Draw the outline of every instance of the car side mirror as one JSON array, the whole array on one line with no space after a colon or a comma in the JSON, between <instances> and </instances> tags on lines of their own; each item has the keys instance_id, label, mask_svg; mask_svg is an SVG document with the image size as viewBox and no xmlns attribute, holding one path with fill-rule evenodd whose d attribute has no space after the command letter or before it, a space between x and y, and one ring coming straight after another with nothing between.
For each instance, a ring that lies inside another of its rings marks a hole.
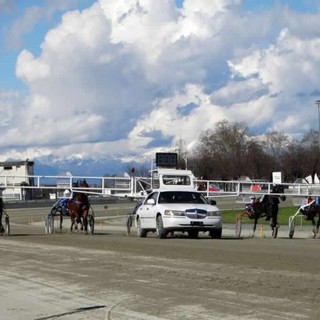
<instances>
[{"instance_id":1,"label":"car side mirror","mask_svg":"<svg viewBox=\"0 0 320 320\"><path fill-rule=\"evenodd\" d=\"M155 205L155 199L148 199L147 202L148 205Z\"/></svg>"},{"instance_id":2,"label":"car side mirror","mask_svg":"<svg viewBox=\"0 0 320 320\"><path fill-rule=\"evenodd\" d=\"M216 205L218 203L214 200L210 200L210 204L212 205Z\"/></svg>"}]
</instances>

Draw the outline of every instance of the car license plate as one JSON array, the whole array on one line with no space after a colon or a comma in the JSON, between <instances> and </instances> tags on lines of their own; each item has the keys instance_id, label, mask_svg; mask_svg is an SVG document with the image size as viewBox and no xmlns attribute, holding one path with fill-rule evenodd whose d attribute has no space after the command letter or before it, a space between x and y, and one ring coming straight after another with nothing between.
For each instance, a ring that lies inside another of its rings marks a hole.
<instances>
[{"instance_id":1,"label":"car license plate","mask_svg":"<svg viewBox=\"0 0 320 320\"><path fill-rule=\"evenodd\" d=\"M191 221L190 224L194 226L199 226L203 225L203 222L197 221Z\"/></svg>"}]
</instances>

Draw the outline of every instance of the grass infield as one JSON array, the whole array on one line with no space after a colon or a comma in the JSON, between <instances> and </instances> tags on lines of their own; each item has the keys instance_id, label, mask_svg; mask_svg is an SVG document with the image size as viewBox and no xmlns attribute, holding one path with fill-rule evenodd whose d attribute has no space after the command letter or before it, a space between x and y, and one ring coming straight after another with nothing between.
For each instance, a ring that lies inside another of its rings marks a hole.
<instances>
[{"instance_id":1,"label":"grass infield","mask_svg":"<svg viewBox=\"0 0 320 320\"><path fill-rule=\"evenodd\" d=\"M297 206L292 206L288 207L281 207L279 208L278 219L278 223L281 225L288 225L289 217L293 215L297 212L298 208ZM237 209L234 210L223 210L222 212L223 218L223 222L226 223L235 223L236 215L242 212ZM252 223L255 221L243 216L242 222L245 223ZM263 218L259 220L259 222L263 222L266 218ZM305 221L306 224L310 224L310 221ZM303 218L302 221L304 222Z\"/></svg>"}]
</instances>

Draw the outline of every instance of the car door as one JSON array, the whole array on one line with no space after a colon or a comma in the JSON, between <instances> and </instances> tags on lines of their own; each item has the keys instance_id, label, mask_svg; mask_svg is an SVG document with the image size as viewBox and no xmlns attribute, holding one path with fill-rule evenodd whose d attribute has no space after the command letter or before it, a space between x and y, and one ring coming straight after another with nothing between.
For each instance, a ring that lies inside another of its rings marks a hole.
<instances>
[{"instance_id":1,"label":"car door","mask_svg":"<svg viewBox=\"0 0 320 320\"><path fill-rule=\"evenodd\" d=\"M155 218L157 211L157 206L158 192L153 192L146 198L143 204L138 210L139 215L141 223L141 227L147 229L154 229L155 227Z\"/></svg>"}]
</instances>

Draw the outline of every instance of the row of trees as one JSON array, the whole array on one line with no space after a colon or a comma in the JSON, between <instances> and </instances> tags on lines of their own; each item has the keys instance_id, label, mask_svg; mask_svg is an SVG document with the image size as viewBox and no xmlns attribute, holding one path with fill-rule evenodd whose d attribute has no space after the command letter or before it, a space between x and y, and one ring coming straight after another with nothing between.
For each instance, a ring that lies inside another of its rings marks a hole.
<instances>
[{"instance_id":1,"label":"row of trees","mask_svg":"<svg viewBox=\"0 0 320 320\"><path fill-rule=\"evenodd\" d=\"M268 132L262 136L256 136L250 135L247 124L238 122L232 123L225 120L217 123L214 129L209 129L201 133L198 144L191 154L186 149L182 140L177 145L178 160L180 168L185 168L187 158L187 166L196 176L204 179L221 180L237 179L241 176L245 175L256 179L265 178L270 180L272 172L277 171L283 171L286 182L293 182L298 178L302 178L311 174L314 178L315 173L319 172L319 139L318 132L312 129L299 140L291 139L282 132L274 131Z\"/></svg>"}]
</instances>

